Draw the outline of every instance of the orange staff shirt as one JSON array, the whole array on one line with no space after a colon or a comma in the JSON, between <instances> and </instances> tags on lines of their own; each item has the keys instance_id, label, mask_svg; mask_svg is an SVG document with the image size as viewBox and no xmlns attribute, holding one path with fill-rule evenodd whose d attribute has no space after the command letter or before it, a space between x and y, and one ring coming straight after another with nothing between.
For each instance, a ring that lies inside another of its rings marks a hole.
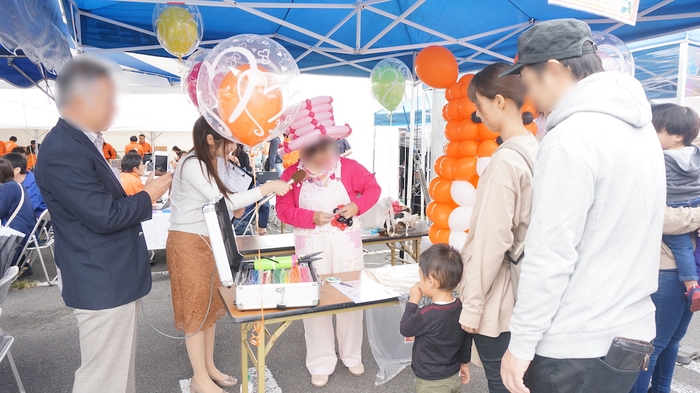
<instances>
[{"instance_id":1,"label":"orange staff shirt","mask_svg":"<svg viewBox=\"0 0 700 393\"><path fill-rule=\"evenodd\" d=\"M126 145L124 150L125 154L127 154L132 150L136 150L141 157L145 156L144 155L144 152L140 144L136 142L133 142Z\"/></svg>"},{"instance_id":2,"label":"orange staff shirt","mask_svg":"<svg viewBox=\"0 0 700 393\"><path fill-rule=\"evenodd\" d=\"M139 144L142 148L144 154L152 154L152 149L151 145L147 142L143 142L145 143L139 143Z\"/></svg>"},{"instance_id":3,"label":"orange staff shirt","mask_svg":"<svg viewBox=\"0 0 700 393\"><path fill-rule=\"evenodd\" d=\"M139 175L134 172L121 172L120 175L121 182L126 194L130 196L140 192L143 190L144 186Z\"/></svg>"},{"instance_id":4,"label":"orange staff shirt","mask_svg":"<svg viewBox=\"0 0 700 393\"><path fill-rule=\"evenodd\" d=\"M105 142L103 146L103 154L106 160L115 159L117 158L117 153L113 146L110 144Z\"/></svg>"}]
</instances>

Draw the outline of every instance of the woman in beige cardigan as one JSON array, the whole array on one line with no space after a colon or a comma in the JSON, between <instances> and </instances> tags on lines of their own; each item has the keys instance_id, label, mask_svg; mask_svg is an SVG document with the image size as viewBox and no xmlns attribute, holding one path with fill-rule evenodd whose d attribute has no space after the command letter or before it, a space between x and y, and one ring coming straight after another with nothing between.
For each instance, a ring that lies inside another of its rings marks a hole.
<instances>
[{"instance_id":1,"label":"woman in beige cardigan","mask_svg":"<svg viewBox=\"0 0 700 393\"><path fill-rule=\"evenodd\" d=\"M463 249L464 271L460 289L463 306L460 319L463 329L474 335L474 341L485 370L490 393L508 393L500 377L500 363L510 341L509 324L515 304L515 292L514 285L517 281L517 265L522 255L523 243L529 223L532 197L532 167L538 148L538 141L523 125L521 110L523 98L518 76L499 76L508 69L508 65L498 63L489 66L474 76L468 89L469 97L477 106L477 114L489 129L500 134L503 143L492 156L490 162L480 178L468 236Z\"/></svg>"}]
</instances>

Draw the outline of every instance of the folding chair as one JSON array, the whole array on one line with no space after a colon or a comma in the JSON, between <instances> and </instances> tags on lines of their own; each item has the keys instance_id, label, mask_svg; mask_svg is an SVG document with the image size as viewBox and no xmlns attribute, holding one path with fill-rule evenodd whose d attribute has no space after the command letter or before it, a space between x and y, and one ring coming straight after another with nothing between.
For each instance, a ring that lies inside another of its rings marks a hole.
<instances>
[{"instance_id":1,"label":"folding chair","mask_svg":"<svg viewBox=\"0 0 700 393\"><path fill-rule=\"evenodd\" d=\"M11 353L10 348L14 341L14 337L3 335L1 328L0 330L0 362L7 356L10 366L19 389L19 393L25 393L23 385ZM8 294L11 283L15 280L18 275L19 269L17 266L11 266L0 279L0 304L1 306ZM2 310L0 307L0 315L2 314Z\"/></svg>"},{"instance_id":2,"label":"folding chair","mask_svg":"<svg viewBox=\"0 0 700 393\"><path fill-rule=\"evenodd\" d=\"M37 255L42 266L45 277L49 285L54 285L56 278L50 280L43 257L42 250L49 249L53 258L53 249L54 239L53 232L50 227L51 219L49 211L45 210L40 216L27 241L22 251L16 264L21 268L27 265L31 266L34 255Z\"/></svg>"}]
</instances>

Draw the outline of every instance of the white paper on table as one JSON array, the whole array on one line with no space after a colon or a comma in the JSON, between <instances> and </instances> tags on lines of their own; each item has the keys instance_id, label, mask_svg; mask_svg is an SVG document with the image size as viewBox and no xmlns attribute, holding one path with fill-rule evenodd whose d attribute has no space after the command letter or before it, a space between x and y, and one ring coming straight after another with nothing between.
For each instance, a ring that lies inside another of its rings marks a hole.
<instances>
[{"instance_id":1,"label":"white paper on table","mask_svg":"<svg viewBox=\"0 0 700 393\"><path fill-rule=\"evenodd\" d=\"M372 280L394 291L399 294L408 294L412 286L420 280L419 269L419 265L415 263L392 266L386 266L378 268L366 269L362 270L362 277Z\"/></svg>"},{"instance_id":2,"label":"white paper on table","mask_svg":"<svg viewBox=\"0 0 700 393\"><path fill-rule=\"evenodd\" d=\"M396 292L372 280L357 280L351 281L335 282L331 285L350 299L355 303L365 303L387 299L395 298L399 296Z\"/></svg>"},{"instance_id":3,"label":"white paper on table","mask_svg":"<svg viewBox=\"0 0 700 393\"><path fill-rule=\"evenodd\" d=\"M252 177L239 167L230 163L228 163L226 167L225 175L223 181L227 188L231 191L235 193L242 192L248 190L250 186L252 181Z\"/></svg>"}]
</instances>

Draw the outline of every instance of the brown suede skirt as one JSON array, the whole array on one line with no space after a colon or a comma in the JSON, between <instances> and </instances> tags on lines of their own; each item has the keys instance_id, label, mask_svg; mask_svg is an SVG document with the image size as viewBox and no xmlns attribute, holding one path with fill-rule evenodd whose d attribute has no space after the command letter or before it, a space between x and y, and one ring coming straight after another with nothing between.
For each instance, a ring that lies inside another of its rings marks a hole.
<instances>
[{"instance_id":1,"label":"brown suede skirt","mask_svg":"<svg viewBox=\"0 0 700 393\"><path fill-rule=\"evenodd\" d=\"M175 326L179 330L189 334L196 332L200 327L204 330L214 325L218 319L225 314L225 305L216 291L221 282L216 268L213 253L209 245L209 239L196 234L177 231L169 231L166 247L167 263L170 277ZM211 300L211 304L207 315L207 309Z\"/></svg>"}]
</instances>

